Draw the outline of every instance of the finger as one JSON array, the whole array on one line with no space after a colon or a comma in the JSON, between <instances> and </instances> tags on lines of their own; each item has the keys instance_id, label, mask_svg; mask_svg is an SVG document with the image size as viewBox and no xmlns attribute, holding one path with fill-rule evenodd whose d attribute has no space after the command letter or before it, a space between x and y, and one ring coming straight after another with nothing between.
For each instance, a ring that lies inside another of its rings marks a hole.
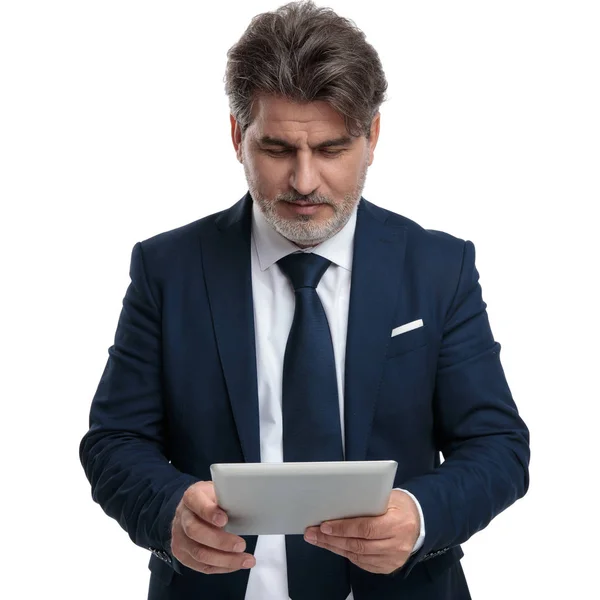
<instances>
[{"instance_id":1,"label":"finger","mask_svg":"<svg viewBox=\"0 0 600 600\"><path fill-rule=\"evenodd\" d=\"M216 574L227 574L231 573L236 572L236 569L228 569L216 567L212 567L207 565L200 565L196 562L196 566L192 565L185 565L189 568L207 575Z\"/></svg>"},{"instance_id":2,"label":"finger","mask_svg":"<svg viewBox=\"0 0 600 600\"><path fill-rule=\"evenodd\" d=\"M222 528L227 522L227 514L218 507L214 493L214 487L212 482L200 482L188 488L183 495L182 504L203 520Z\"/></svg>"},{"instance_id":3,"label":"finger","mask_svg":"<svg viewBox=\"0 0 600 600\"><path fill-rule=\"evenodd\" d=\"M173 529L171 549L174 557L178 559L181 563L195 570L205 573L221 573L237 571L241 568L251 568L255 563L254 557L251 554L223 552L203 545L196 542L187 536L181 527L177 527ZM246 565L244 561L251 561Z\"/></svg>"},{"instance_id":4,"label":"finger","mask_svg":"<svg viewBox=\"0 0 600 600\"><path fill-rule=\"evenodd\" d=\"M305 540L309 543L321 546L325 544L338 549L351 552L361 556L384 555L392 553L395 549L396 541L392 538L384 540L371 540L360 538L339 537L323 534L317 527L307 529L305 536Z\"/></svg>"},{"instance_id":5,"label":"finger","mask_svg":"<svg viewBox=\"0 0 600 600\"><path fill-rule=\"evenodd\" d=\"M181 556L177 556L177 560L186 567L205 574L222 574L235 572L240 569L231 568L217 567L208 565L195 561L188 553L184 552Z\"/></svg>"},{"instance_id":6,"label":"finger","mask_svg":"<svg viewBox=\"0 0 600 600\"><path fill-rule=\"evenodd\" d=\"M192 543L184 544L183 548L195 563L210 567L214 567L236 571L240 569L253 567L256 563L255 559L251 554L243 553L234 553L224 552L199 544L191 542Z\"/></svg>"},{"instance_id":7,"label":"finger","mask_svg":"<svg viewBox=\"0 0 600 600\"><path fill-rule=\"evenodd\" d=\"M354 564L363 569L373 573L379 573L381 574L391 572L389 565L389 556L385 555L373 555L366 558L350 551L343 550L327 544L321 544L318 546L344 557Z\"/></svg>"},{"instance_id":8,"label":"finger","mask_svg":"<svg viewBox=\"0 0 600 600\"><path fill-rule=\"evenodd\" d=\"M218 567L198 562L187 552L184 552L179 556L177 556L178 561L187 567L196 571L206 574L219 574L232 573L239 570L237 567Z\"/></svg>"},{"instance_id":9,"label":"finger","mask_svg":"<svg viewBox=\"0 0 600 600\"><path fill-rule=\"evenodd\" d=\"M185 535L192 540L203 545L226 552L243 552L246 547L246 543L244 539L234 534L225 531L201 519L188 509L184 509L181 514L180 524Z\"/></svg>"},{"instance_id":10,"label":"finger","mask_svg":"<svg viewBox=\"0 0 600 600\"><path fill-rule=\"evenodd\" d=\"M388 539L394 536L389 525L389 520L385 515L375 517L365 517L351 518L329 521L325 522L320 525L320 531L328 535L333 535L339 537L346 537L366 539Z\"/></svg>"}]
</instances>

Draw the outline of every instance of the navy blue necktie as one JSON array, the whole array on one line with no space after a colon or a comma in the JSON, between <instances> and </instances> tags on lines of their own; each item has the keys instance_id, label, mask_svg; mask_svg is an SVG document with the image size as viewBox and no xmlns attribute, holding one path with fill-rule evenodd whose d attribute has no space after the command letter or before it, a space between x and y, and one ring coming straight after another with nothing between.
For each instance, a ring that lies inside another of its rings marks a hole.
<instances>
[{"instance_id":1,"label":"navy blue necktie","mask_svg":"<svg viewBox=\"0 0 600 600\"><path fill-rule=\"evenodd\" d=\"M316 291L317 285L330 264L329 260L312 253L299 253L286 256L277 262L295 289L295 310L284 358L282 398L283 430L283 462L328 461L344 461L341 433L339 403L333 346L326 314ZM345 558L305 542L302 535L285 535L289 595L292 600L345 600L350 591Z\"/></svg>"}]
</instances>

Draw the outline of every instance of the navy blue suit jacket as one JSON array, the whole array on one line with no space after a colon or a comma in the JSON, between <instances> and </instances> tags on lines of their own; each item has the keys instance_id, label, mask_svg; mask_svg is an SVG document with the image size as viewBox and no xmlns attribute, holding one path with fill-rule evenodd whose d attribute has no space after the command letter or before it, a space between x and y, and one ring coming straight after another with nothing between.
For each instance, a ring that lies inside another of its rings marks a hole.
<instances>
[{"instance_id":1,"label":"navy blue suit jacket","mask_svg":"<svg viewBox=\"0 0 600 600\"><path fill-rule=\"evenodd\" d=\"M394 486L406 488L419 499L427 528L424 545L403 568L391 575L372 574L348 563L355 598L449 599L469 597L458 562L463 554L460 545L526 492L528 486L529 432L518 414L500 362L500 344L493 339L477 274L474 244L438 231L426 230L411 220L360 199L356 227L345 367L345 428L347 461L396 459L398 468ZM151 550L150 599L225 598L243 600L249 574L248 569L225 575L205 575L184 567L170 555L170 528L176 507L186 488L195 482L210 479L209 465L220 462L260 462L259 421L250 256L251 198L248 193L231 208L136 244L132 252L130 278L114 342L91 407L90 428L81 441L80 458L91 485L94 500L127 531L134 543ZM391 338L392 328L421 318L425 326ZM247 536L247 552L254 552L257 536Z\"/></svg>"}]
</instances>

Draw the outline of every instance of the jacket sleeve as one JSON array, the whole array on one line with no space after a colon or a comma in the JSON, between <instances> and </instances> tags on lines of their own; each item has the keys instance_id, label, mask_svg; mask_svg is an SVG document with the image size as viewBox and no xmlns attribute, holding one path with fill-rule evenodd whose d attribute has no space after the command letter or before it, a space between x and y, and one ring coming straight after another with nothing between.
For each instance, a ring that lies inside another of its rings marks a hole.
<instances>
[{"instance_id":1,"label":"jacket sleeve","mask_svg":"<svg viewBox=\"0 0 600 600\"><path fill-rule=\"evenodd\" d=\"M519 415L504 374L500 359L500 344L493 339L475 263L475 247L468 239L464 244L462 265L454 298L447 313L439 352L434 397L434 434L437 448L445 459L437 469L402 483L402 487L415 495L422 508L426 529L424 544L407 562L404 569L406 576L417 562L439 555L470 538L473 534L487 526L492 519L526 493L529 483L529 431Z\"/></svg>"},{"instance_id":2,"label":"jacket sleeve","mask_svg":"<svg viewBox=\"0 0 600 600\"><path fill-rule=\"evenodd\" d=\"M170 529L175 510L185 490L199 479L180 472L170 464L167 453L165 412L161 380L161 316L159 308L151 293L144 270L142 246L138 241L132 251L130 274L131 282L127 289L117 327L114 343L109 349L109 357L91 405L88 432L84 435L79 448L80 459L91 486L93 499L125 529L135 544L153 551L170 564Z\"/></svg>"}]
</instances>

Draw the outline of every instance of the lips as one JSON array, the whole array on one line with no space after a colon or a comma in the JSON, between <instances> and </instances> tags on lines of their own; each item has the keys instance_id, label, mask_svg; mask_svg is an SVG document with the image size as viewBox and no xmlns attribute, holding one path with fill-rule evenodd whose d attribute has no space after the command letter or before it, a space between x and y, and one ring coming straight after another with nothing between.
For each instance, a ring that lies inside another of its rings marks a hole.
<instances>
[{"instance_id":1,"label":"lips","mask_svg":"<svg viewBox=\"0 0 600 600\"><path fill-rule=\"evenodd\" d=\"M319 208L324 204L320 203L317 204L308 202L286 202L290 207L288 210L296 214L301 215L313 215L319 213Z\"/></svg>"}]
</instances>

